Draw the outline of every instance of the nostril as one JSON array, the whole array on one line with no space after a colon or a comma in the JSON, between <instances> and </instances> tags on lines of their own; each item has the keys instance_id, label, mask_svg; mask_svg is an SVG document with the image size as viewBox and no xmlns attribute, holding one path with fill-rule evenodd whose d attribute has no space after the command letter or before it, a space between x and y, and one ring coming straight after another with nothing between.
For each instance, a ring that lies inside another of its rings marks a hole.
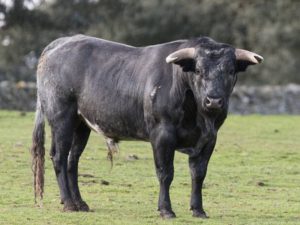
<instances>
[{"instance_id":1,"label":"nostril","mask_svg":"<svg viewBox=\"0 0 300 225\"><path fill-rule=\"evenodd\" d=\"M221 98L217 99L217 104L220 106L224 105L223 104L223 100L224 99Z\"/></svg>"},{"instance_id":2,"label":"nostril","mask_svg":"<svg viewBox=\"0 0 300 225\"><path fill-rule=\"evenodd\" d=\"M211 102L209 98L207 96L205 100L205 105L208 106L212 103Z\"/></svg>"}]
</instances>

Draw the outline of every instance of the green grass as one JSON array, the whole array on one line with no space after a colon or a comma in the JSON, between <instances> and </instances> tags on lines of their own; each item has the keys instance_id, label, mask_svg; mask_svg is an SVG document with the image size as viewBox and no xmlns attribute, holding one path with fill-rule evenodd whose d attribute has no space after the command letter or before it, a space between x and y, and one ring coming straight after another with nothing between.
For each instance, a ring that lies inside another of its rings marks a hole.
<instances>
[{"instance_id":1,"label":"green grass","mask_svg":"<svg viewBox=\"0 0 300 225\"><path fill-rule=\"evenodd\" d=\"M45 193L42 209L34 205L32 186L31 159L29 151L34 114L30 113L22 116L19 112L0 111L0 224L131 224L271 224L300 224L300 116L229 116L219 133L218 142L210 163L204 189L204 206L210 218L206 220L193 218L189 210L190 180L186 155L176 153L175 162L175 176L171 189L171 196L173 208L177 215L176 219L169 221L161 220L157 211L158 185L155 174L151 149L149 143L132 141L120 143L121 153L115 157L114 168L110 170L110 163L106 159L106 148L102 138L93 133L80 162L80 174L86 174L91 176L79 176L82 195L93 211L88 213L63 213L59 198L59 193L49 154L50 133L47 127L47 147ZM138 160L131 161L126 158L130 153L139 156ZM100 184L102 179L108 181L109 185Z\"/></svg>"}]
</instances>

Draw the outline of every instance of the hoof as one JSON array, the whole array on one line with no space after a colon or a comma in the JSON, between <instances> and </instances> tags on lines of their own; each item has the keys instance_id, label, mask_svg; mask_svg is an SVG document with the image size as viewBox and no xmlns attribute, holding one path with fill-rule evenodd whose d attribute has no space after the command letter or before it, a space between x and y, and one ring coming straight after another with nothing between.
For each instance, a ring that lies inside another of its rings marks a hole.
<instances>
[{"instance_id":1,"label":"hoof","mask_svg":"<svg viewBox=\"0 0 300 225\"><path fill-rule=\"evenodd\" d=\"M203 210L193 210L193 217L201 218L205 219L209 218Z\"/></svg>"},{"instance_id":2,"label":"hoof","mask_svg":"<svg viewBox=\"0 0 300 225\"><path fill-rule=\"evenodd\" d=\"M160 213L161 218L166 219L171 219L176 217L175 213L171 210L161 210Z\"/></svg>"},{"instance_id":3,"label":"hoof","mask_svg":"<svg viewBox=\"0 0 300 225\"><path fill-rule=\"evenodd\" d=\"M69 212L78 211L78 209L76 205L71 201L64 201L64 206L63 211L65 212Z\"/></svg>"},{"instance_id":4,"label":"hoof","mask_svg":"<svg viewBox=\"0 0 300 225\"><path fill-rule=\"evenodd\" d=\"M90 210L88 205L82 200L75 202L76 205L78 209L78 211L82 211L87 212Z\"/></svg>"}]
</instances>

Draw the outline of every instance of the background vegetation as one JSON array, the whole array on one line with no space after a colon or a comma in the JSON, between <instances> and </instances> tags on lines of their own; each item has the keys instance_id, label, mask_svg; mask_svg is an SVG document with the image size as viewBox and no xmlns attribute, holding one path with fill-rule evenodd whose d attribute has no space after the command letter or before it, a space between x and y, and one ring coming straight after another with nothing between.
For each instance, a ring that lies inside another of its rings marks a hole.
<instances>
[{"instance_id":1,"label":"background vegetation","mask_svg":"<svg viewBox=\"0 0 300 225\"><path fill-rule=\"evenodd\" d=\"M300 0L253 0L249 1L241 0L150 0L36 0L0 0L0 80L18 80L35 81L35 69L37 60L42 50L49 42L58 37L80 33L86 34L139 46L198 36L209 36L219 41L229 43L235 46L252 50L264 56L266 60L262 66L251 69L246 76L241 76L240 82L256 84L283 84L291 82L300 83L300 65L299 61L300 55L300 16L299 12Z\"/></svg>"},{"instance_id":2,"label":"background vegetation","mask_svg":"<svg viewBox=\"0 0 300 225\"><path fill-rule=\"evenodd\" d=\"M175 176L171 189L171 196L174 210L177 214L177 219L170 221L165 221L159 218L159 214L156 210L158 194L158 184L155 173L152 152L149 144L144 142L122 142L120 146L120 154L115 157L114 168L110 170L110 163L106 159L106 147L102 138L93 132L86 149L81 158L79 172L79 184L81 188L83 197L89 204L93 212L85 213L62 213L60 204L58 188L49 154L50 133L47 126L47 139L45 195L43 208L35 207L32 186L31 160L29 150L31 142L29 137L32 131L33 113L23 114L16 112L10 112L0 111L0 178L0 224L88 224L131 224L220 224L291 225L300 224L300 201L299 197L300 189L300 156L299 152L300 146L299 136L300 116L230 116L220 130L217 146L210 163L204 189L204 206L211 219L205 220L193 218L189 210L190 184L187 156L176 152L175 159ZM129 156L133 154L139 159Z\"/></svg>"}]
</instances>

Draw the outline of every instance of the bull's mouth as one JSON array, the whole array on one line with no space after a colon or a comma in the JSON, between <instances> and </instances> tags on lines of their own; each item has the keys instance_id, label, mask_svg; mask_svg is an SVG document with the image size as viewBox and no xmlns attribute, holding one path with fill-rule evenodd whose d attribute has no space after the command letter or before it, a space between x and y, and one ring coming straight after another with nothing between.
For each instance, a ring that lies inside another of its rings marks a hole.
<instances>
[{"instance_id":1,"label":"bull's mouth","mask_svg":"<svg viewBox=\"0 0 300 225\"><path fill-rule=\"evenodd\" d=\"M216 114L220 113L224 111L223 107L221 108L208 108L204 107L204 111L207 113L211 113Z\"/></svg>"},{"instance_id":2,"label":"bull's mouth","mask_svg":"<svg viewBox=\"0 0 300 225\"><path fill-rule=\"evenodd\" d=\"M227 104L224 104L220 107L206 107L204 103L202 105L203 112L207 114L216 115L221 113L227 110L228 106L227 108Z\"/></svg>"}]
</instances>

